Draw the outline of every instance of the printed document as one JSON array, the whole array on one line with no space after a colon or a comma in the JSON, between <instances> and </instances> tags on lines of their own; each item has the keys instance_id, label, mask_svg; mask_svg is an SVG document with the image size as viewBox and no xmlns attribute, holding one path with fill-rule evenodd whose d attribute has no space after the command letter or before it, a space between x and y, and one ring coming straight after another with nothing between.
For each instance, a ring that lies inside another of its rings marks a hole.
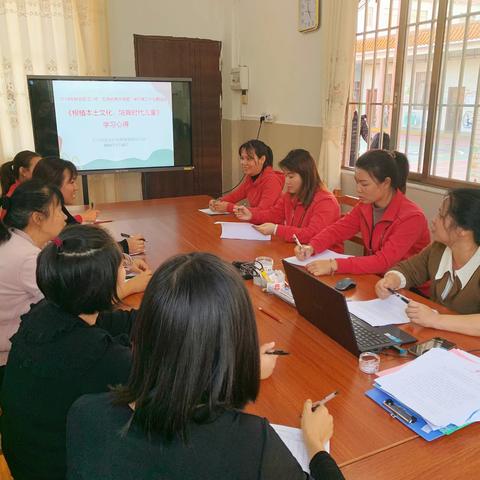
<instances>
[{"instance_id":1,"label":"printed document","mask_svg":"<svg viewBox=\"0 0 480 480\"><path fill-rule=\"evenodd\" d=\"M373 326L383 326L393 324L402 324L409 323L409 319L406 314L405 311L407 304L394 294L385 299L377 299L366 301L348 301L347 305L349 312Z\"/></svg>"},{"instance_id":2,"label":"printed document","mask_svg":"<svg viewBox=\"0 0 480 480\"><path fill-rule=\"evenodd\" d=\"M459 356L453 352L438 348L434 348L390 375L384 375L376 380L377 385L388 394L395 398L422 417L435 429L453 425L460 426L474 419L477 420L480 407L480 364Z\"/></svg>"}]
</instances>

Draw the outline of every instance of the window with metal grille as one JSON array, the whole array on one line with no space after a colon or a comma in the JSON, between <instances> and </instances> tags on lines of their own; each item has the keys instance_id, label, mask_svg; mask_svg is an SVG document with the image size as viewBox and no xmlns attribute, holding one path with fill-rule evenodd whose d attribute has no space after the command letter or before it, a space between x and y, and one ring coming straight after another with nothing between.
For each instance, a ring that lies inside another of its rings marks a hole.
<instances>
[{"instance_id":1,"label":"window with metal grille","mask_svg":"<svg viewBox=\"0 0 480 480\"><path fill-rule=\"evenodd\" d=\"M480 0L359 0L354 67L347 111L344 141L344 166L352 167L359 155L372 148L396 149L407 154L410 162L411 180L447 187L466 182L476 183L480 181Z\"/></svg>"}]
</instances>

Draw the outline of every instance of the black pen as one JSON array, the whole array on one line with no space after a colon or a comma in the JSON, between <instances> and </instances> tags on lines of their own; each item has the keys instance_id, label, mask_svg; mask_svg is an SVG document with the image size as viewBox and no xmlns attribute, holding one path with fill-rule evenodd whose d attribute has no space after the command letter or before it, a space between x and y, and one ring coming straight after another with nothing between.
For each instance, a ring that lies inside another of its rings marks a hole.
<instances>
[{"instance_id":1,"label":"black pen","mask_svg":"<svg viewBox=\"0 0 480 480\"><path fill-rule=\"evenodd\" d=\"M131 235L126 233L120 233L121 236L125 238L131 238ZM144 242L148 241L144 238L139 238L139 240L143 240Z\"/></svg>"},{"instance_id":2,"label":"black pen","mask_svg":"<svg viewBox=\"0 0 480 480\"><path fill-rule=\"evenodd\" d=\"M392 289L387 287L387 290L392 294L396 296L405 303L408 304L410 303L410 300L406 297L400 294L396 291Z\"/></svg>"},{"instance_id":3,"label":"black pen","mask_svg":"<svg viewBox=\"0 0 480 480\"><path fill-rule=\"evenodd\" d=\"M267 351L264 353L271 355L278 355L282 356L285 355L289 355L289 352L282 350L278 349L278 350Z\"/></svg>"}]
</instances>

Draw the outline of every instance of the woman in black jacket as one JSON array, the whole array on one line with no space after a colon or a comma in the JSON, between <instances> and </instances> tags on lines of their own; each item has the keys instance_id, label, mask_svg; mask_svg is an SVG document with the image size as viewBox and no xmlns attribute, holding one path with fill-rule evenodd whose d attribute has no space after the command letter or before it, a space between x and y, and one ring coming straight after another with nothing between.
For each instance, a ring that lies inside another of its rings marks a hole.
<instances>
[{"instance_id":1,"label":"woman in black jacket","mask_svg":"<svg viewBox=\"0 0 480 480\"><path fill-rule=\"evenodd\" d=\"M131 363L130 332L136 312L118 311L110 312L125 282L125 270L122 263L122 255L117 245L107 232L98 227L76 225L67 228L39 253L37 268L37 283L45 298L23 316L19 330L11 339L12 347L6 368L2 391L2 448L13 476L17 480L65 479L65 433L67 413L72 403L83 394L107 391L109 386L123 383L128 379Z\"/></svg>"},{"instance_id":2,"label":"woman in black jacket","mask_svg":"<svg viewBox=\"0 0 480 480\"><path fill-rule=\"evenodd\" d=\"M67 478L71 480L96 479L108 480L145 479L185 480L228 479L300 480L308 477L266 419L241 412L245 405L257 397L260 383L260 360L256 324L250 298L241 278L232 266L207 253L192 253L174 257L163 264L152 277L137 317L132 338L134 345L132 371L127 384L111 393L83 396L71 408L67 424ZM333 431L333 421L324 405L312 411L312 401L306 400L302 417L302 426L313 479L343 479L342 473L324 448Z\"/></svg>"}]
</instances>

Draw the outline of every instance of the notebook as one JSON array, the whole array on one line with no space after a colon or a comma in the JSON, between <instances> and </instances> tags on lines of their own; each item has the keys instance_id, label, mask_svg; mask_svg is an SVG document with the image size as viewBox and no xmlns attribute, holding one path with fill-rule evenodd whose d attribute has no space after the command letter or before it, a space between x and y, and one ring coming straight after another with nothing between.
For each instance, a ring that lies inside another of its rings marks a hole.
<instances>
[{"instance_id":1,"label":"notebook","mask_svg":"<svg viewBox=\"0 0 480 480\"><path fill-rule=\"evenodd\" d=\"M416 338L391 325L379 327L373 327L361 319L349 313L344 295L307 272L304 268L283 261L284 268L287 276L297 309L302 316L347 350L356 356L360 353L366 351L378 351L396 345L415 342Z\"/></svg>"}]
</instances>

